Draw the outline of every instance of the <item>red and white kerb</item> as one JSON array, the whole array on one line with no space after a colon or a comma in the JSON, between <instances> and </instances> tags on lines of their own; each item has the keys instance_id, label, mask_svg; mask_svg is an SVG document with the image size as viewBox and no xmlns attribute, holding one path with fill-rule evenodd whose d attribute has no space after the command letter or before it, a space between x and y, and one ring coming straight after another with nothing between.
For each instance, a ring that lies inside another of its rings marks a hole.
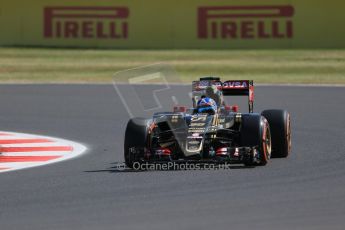
<instances>
[{"instance_id":1,"label":"red and white kerb","mask_svg":"<svg viewBox=\"0 0 345 230\"><path fill-rule=\"evenodd\" d=\"M58 162L70 159L78 156L84 153L87 148L84 146L78 143L58 138L45 136L41 136L29 134L9 132L4 132L0 131L0 173L5 172L22 169L44 165Z\"/></svg>"}]
</instances>

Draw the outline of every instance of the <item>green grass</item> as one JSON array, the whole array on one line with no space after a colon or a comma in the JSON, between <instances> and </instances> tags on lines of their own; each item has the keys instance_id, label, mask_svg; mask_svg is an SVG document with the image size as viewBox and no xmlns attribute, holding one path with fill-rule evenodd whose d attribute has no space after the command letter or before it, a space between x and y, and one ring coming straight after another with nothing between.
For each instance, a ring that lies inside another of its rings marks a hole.
<instances>
[{"instance_id":1,"label":"green grass","mask_svg":"<svg viewBox=\"0 0 345 230\"><path fill-rule=\"evenodd\" d=\"M25 83L29 82L38 83L73 83L77 82L90 83L110 83L116 72L160 62L170 65L184 81L188 82L201 76L210 75L220 76L224 79L252 79L259 83L292 83L335 84L345 84L345 50L216 50L131 50L55 49L31 48L0 48L0 83Z\"/></svg>"}]
</instances>

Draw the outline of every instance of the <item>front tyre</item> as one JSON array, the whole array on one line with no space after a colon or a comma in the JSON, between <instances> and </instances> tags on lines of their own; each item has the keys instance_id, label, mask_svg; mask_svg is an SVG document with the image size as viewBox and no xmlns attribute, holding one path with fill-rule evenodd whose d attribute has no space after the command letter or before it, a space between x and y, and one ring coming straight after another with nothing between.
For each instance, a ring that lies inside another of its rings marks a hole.
<instances>
[{"instance_id":1,"label":"front tyre","mask_svg":"<svg viewBox=\"0 0 345 230\"><path fill-rule=\"evenodd\" d=\"M285 158L290 154L291 148L291 125L290 114L285 110L266 110L262 112L262 116L264 116L268 121L270 126L272 137L272 158Z\"/></svg>"},{"instance_id":2,"label":"front tyre","mask_svg":"<svg viewBox=\"0 0 345 230\"><path fill-rule=\"evenodd\" d=\"M251 159L245 162L245 165L249 166L258 165L262 166L267 164L270 159L271 155L271 134L269 124L266 119L262 116L258 114L249 114L247 115L243 115L242 119L241 130L240 139L241 137L241 146L250 147L256 147L258 153L258 159Z\"/></svg>"},{"instance_id":3,"label":"front tyre","mask_svg":"<svg viewBox=\"0 0 345 230\"><path fill-rule=\"evenodd\" d=\"M147 128L148 121L147 119L139 118L133 118L128 121L125 134L124 149L124 157L126 166L130 168L133 168L133 164L139 159L141 154L143 154L143 151L147 145L148 131L148 126Z\"/></svg>"}]
</instances>

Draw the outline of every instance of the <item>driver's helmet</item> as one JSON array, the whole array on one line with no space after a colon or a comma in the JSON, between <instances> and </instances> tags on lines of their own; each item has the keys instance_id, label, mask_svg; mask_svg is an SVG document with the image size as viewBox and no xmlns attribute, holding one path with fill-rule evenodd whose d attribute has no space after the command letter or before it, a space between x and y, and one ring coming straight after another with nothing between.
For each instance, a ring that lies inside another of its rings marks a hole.
<instances>
[{"instance_id":1,"label":"driver's helmet","mask_svg":"<svg viewBox=\"0 0 345 230\"><path fill-rule=\"evenodd\" d=\"M203 95L199 101L198 100L197 107L197 113L206 113L210 115L214 115L216 113L217 109L217 105L215 101L211 98L204 96Z\"/></svg>"},{"instance_id":2,"label":"driver's helmet","mask_svg":"<svg viewBox=\"0 0 345 230\"><path fill-rule=\"evenodd\" d=\"M205 91L205 96L211 98L215 101L217 105L221 105L222 103L222 94L220 90L219 91L215 85L213 85L208 87L207 87Z\"/></svg>"}]
</instances>

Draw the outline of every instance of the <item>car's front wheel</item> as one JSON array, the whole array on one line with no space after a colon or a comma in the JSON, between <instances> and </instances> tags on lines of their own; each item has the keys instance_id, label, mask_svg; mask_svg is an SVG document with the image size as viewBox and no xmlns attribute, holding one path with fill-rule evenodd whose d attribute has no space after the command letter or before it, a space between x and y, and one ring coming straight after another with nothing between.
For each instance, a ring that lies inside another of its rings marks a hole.
<instances>
[{"instance_id":1,"label":"car's front wheel","mask_svg":"<svg viewBox=\"0 0 345 230\"><path fill-rule=\"evenodd\" d=\"M243 115L242 119L241 130L240 139L241 137L241 145L247 147L256 147L258 159L251 159L245 162L246 165L266 165L269 161L271 157L271 151L272 147L271 140L271 133L269 124L267 120L262 116L258 114L250 114L246 115Z\"/></svg>"},{"instance_id":2,"label":"car's front wheel","mask_svg":"<svg viewBox=\"0 0 345 230\"><path fill-rule=\"evenodd\" d=\"M139 118L133 118L128 121L125 134L124 149L124 157L126 166L130 168L133 168L133 164L137 161L140 156L139 155L143 152L139 152L139 150L143 150L146 147L148 134L148 130L147 125L148 121L147 119ZM133 149L137 150L135 151L137 152L133 152Z\"/></svg>"},{"instance_id":3,"label":"car's front wheel","mask_svg":"<svg viewBox=\"0 0 345 230\"><path fill-rule=\"evenodd\" d=\"M272 158L284 158L288 156L291 150L291 127L290 114L285 110L266 110L262 112L262 116L264 116L268 121L271 129L272 139Z\"/></svg>"}]
</instances>

